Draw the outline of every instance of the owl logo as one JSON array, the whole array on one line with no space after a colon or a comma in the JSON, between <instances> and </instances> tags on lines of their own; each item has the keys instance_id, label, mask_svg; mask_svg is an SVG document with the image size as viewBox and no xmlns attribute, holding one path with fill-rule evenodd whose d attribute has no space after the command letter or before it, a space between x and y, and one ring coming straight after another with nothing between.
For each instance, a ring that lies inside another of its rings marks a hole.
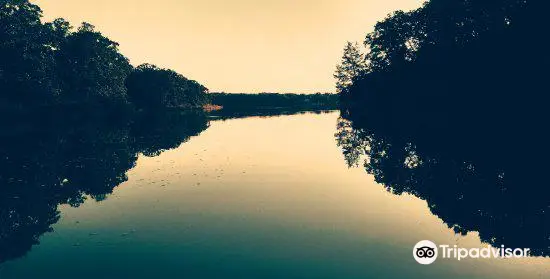
<instances>
[{"instance_id":1,"label":"owl logo","mask_svg":"<svg viewBox=\"0 0 550 279\"><path fill-rule=\"evenodd\" d=\"M435 256L435 249L431 247L425 246L421 247L416 249L416 256L420 258L431 258Z\"/></svg>"},{"instance_id":2,"label":"owl logo","mask_svg":"<svg viewBox=\"0 0 550 279\"><path fill-rule=\"evenodd\" d=\"M428 240L424 240L419 242L414 246L413 251L413 256L414 258L419 264L426 265L432 264L437 259L438 253L437 247L436 244Z\"/></svg>"}]
</instances>

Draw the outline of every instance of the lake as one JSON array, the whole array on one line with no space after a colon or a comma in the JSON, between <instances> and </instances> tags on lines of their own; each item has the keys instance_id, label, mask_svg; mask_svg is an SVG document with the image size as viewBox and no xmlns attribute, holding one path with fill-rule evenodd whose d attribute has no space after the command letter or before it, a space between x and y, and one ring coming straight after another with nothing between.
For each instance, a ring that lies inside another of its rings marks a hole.
<instances>
[{"instance_id":1,"label":"lake","mask_svg":"<svg viewBox=\"0 0 550 279\"><path fill-rule=\"evenodd\" d=\"M444 216L437 216L426 200L408 193L395 194L389 191L361 166L349 168L336 137L339 112L328 112L273 116L269 117L211 118L179 122L159 132L158 124L149 129L125 124L103 133L91 128L83 132L58 132L49 139L36 144L31 137L14 136L5 138L3 147L2 196L0 234L1 252L0 279L38 278L384 278L550 278L550 258L438 260L430 266L418 265L412 256L413 246L423 239L464 247L485 247L477 230L459 234L447 225Z\"/></svg>"}]
</instances>

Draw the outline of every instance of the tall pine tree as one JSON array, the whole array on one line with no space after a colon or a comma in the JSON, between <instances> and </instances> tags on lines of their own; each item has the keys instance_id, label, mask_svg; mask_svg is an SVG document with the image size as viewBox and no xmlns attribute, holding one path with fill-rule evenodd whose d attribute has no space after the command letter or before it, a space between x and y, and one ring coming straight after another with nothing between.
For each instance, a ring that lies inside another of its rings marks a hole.
<instances>
[{"instance_id":1,"label":"tall pine tree","mask_svg":"<svg viewBox=\"0 0 550 279\"><path fill-rule=\"evenodd\" d=\"M337 80L336 85L337 93L339 93L342 100L345 100L349 92L348 88L353 84L355 78L359 77L363 73L366 71L367 67L365 56L361 51L358 43L347 42L342 59L341 64L336 66L336 71L333 77Z\"/></svg>"}]
</instances>

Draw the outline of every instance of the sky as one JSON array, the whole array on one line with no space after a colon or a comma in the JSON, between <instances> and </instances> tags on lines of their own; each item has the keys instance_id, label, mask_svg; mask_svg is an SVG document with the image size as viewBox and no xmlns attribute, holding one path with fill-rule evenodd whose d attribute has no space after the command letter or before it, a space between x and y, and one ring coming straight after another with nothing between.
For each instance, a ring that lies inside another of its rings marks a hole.
<instances>
[{"instance_id":1,"label":"sky","mask_svg":"<svg viewBox=\"0 0 550 279\"><path fill-rule=\"evenodd\" d=\"M43 9L45 22L62 16L76 26L85 21L95 25L97 30L120 44L120 50L136 66L143 63L151 63L164 68L170 68L208 87L211 92L281 92L311 93L335 91L333 73L342 55L342 51L347 41L362 41L367 33L373 30L374 24L392 11L414 9L421 6L424 0L154 0L33 0Z\"/></svg>"}]
</instances>

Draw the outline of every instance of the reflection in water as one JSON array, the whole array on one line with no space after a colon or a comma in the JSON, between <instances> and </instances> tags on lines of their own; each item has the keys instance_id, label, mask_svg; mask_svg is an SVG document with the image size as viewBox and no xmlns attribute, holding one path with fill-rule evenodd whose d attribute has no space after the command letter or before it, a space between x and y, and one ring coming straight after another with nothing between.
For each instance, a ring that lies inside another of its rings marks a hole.
<instances>
[{"instance_id":1,"label":"reflection in water","mask_svg":"<svg viewBox=\"0 0 550 279\"><path fill-rule=\"evenodd\" d=\"M456 232L464 235L473 231L479 232L481 240L495 246L505 245L506 247L531 248L533 255L544 256L550 255L550 190L547 186L547 177L542 167L547 164L544 154L544 145L523 150L519 149L520 141L512 142L500 139L492 145L503 145L505 141L511 145L501 150L504 154L497 156L487 156L487 148L467 145L465 141L455 140L434 142L435 133L426 131L425 136L419 135L415 138L407 140L402 136L386 131L364 128L372 126L358 124L341 117L338 122L336 137L349 166L355 166L363 163L367 172L373 175L376 181L384 186L392 193L398 195L409 193L427 201L433 214L437 215L451 228ZM538 154L521 154L530 152L529 149L538 150ZM454 150L463 150L466 145L472 148L467 151L454 152ZM479 141L490 141L479 137ZM468 157L473 152L478 154ZM512 138L520 138L516 134Z\"/></svg>"},{"instance_id":2,"label":"reflection in water","mask_svg":"<svg viewBox=\"0 0 550 279\"><path fill-rule=\"evenodd\" d=\"M105 200L114 188L127 180L126 172L135 166L139 154L149 157L159 156L163 151L175 148L209 128L208 116L202 112L158 111L154 113L139 113L131 117L124 115L117 115L113 117L75 117L67 119L62 115L52 115L29 120L24 123L13 123L13 133L3 133L0 137L0 246L0 263L23 256L35 245L39 243L39 239L44 233L52 231L52 225L59 221L60 215L57 205L68 204L73 207L78 207L89 197L97 201ZM300 113L276 110L271 110L260 114L264 116L284 115ZM213 118L227 119L245 117L241 114L217 114Z\"/></svg>"},{"instance_id":3,"label":"reflection in water","mask_svg":"<svg viewBox=\"0 0 550 279\"><path fill-rule=\"evenodd\" d=\"M236 111L232 110L223 109L218 111L214 111L210 113L211 118L216 119L224 120L229 119L244 118L253 117L267 117L287 115L310 114L312 113L317 114L324 114L332 112L331 110L304 110L289 108L285 109L275 108L266 108L262 109L257 109L247 110L245 109Z\"/></svg>"},{"instance_id":4,"label":"reflection in water","mask_svg":"<svg viewBox=\"0 0 550 279\"><path fill-rule=\"evenodd\" d=\"M165 112L152 114L144 113L139 115L137 121L133 122L130 132L130 136L133 140L135 145L136 151L150 157L157 156L163 151L176 148L183 142L188 141L191 136L196 136L202 131L208 129L208 124L205 113L183 113Z\"/></svg>"},{"instance_id":5,"label":"reflection in water","mask_svg":"<svg viewBox=\"0 0 550 279\"><path fill-rule=\"evenodd\" d=\"M191 137L197 135L208 127L206 115L201 112L164 112L153 115L139 114L133 119L123 117L115 120L102 118L91 118L84 117L68 120L62 117L52 117L45 123L34 120L25 130L2 136L0 148L0 221L0 263L12 259L22 256L30 250L33 245L38 244L41 235L52 230L51 226L58 221L60 217L57 208L59 204L67 204L78 208L88 196L97 201L102 201L111 193L116 186L127 180L126 172L134 167L139 153L149 156L157 156L164 150L174 148Z\"/></svg>"},{"instance_id":6,"label":"reflection in water","mask_svg":"<svg viewBox=\"0 0 550 279\"><path fill-rule=\"evenodd\" d=\"M479 234L457 235L428 210L426 202L407 194L399 196L388 193L361 169L349 169L342 160L341 149L335 145L334 135L338 112L320 115L311 114L264 118L256 117L207 122L208 129L187 142L156 157L139 155L131 171L122 166L118 172L124 182L112 190L107 199L99 202L89 198L77 208L64 204L70 188L80 189L62 170L65 166L50 172L56 174L54 183L64 185L40 191L40 186L27 187L36 194L22 194L3 185L4 201L16 195L27 200L18 204L12 213L27 219L27 230L17 230L18 222L1 223L2 231L15 245L24 241L16 238L30 232L26 239L40 240L25 257L3 254L4 261L0 266L0 278L142 278L313 278L320 279L407 278L411 279L444 278L500 279L531 278L548 278L548 260L543 258L476 261L439 261L428 268L418 265L412 258L411 249L420 239L429 239L437 243L459 244L468 247L480 247ZM175 141L158 142L154 132L140 133L135 130L138 120L120 120L122 124L110 123L114 128L102 133L125 135L126 140L114 140L114 136L105 136L94 142L109 142L120 151L124 145L135 154L145 146L144 142L152 142L151 154L174 146ZM97 169L119 166L114 155L106 163L96 159ZM22 256L31 246L11 246L2 244ZM185 134L171 131L170 135L186 140ZM94 125L89 124L88 132L94 134ZM90 144L85 147L99 149L100 145ZM10 209L2 210L2 216L9 214ZM203 123L199 114L195 122ZM139 135L151 137L138 140ZM52 233L40 234L54 228Z\"/></svg>"}]
</instances>

